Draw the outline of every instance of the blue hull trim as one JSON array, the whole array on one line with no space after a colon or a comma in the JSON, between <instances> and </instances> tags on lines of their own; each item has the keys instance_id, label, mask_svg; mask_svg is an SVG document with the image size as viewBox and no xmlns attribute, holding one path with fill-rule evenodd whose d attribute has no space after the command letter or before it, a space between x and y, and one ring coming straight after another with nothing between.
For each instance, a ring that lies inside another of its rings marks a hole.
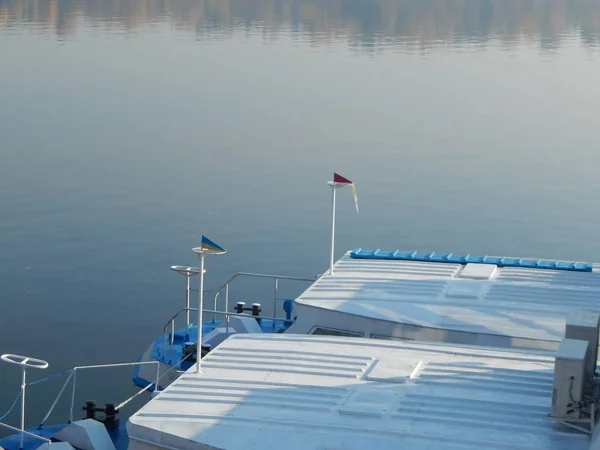
<instances>
[{"instance_id":1,"label":"blue hull trim","mask_svg":"<svg viewBox=\"0 0 600 450\"><path fill-rule=\"evenodd\" d=\"M493 264L502 267L534 268L539 269L559 270L583 272L592 272L593 268L593 264L588 262L577 262L569 261L536 259L493 256L476 256L468 254L464 255L450 253L444 254L434 252L430 253L413 251L413 252L396 251L368 250L358 248L351 251L351 258L358 259L375 259L398 260L429 262L454 263L464 264L468 263Z\"/></svg>"},{"instance_id":2,"label":"blue hull trim","mask_svg":"<svg viewBox=\"0 0 600 450\"><path fill-rule=\"evenodd\" d=\"M128 444L128 438L125 426L124 424L116 429L109 431L109 434L117 450L127 450ZM31 433L49 439L56 433L67 425L63 424L61 425L45 426L40 429L35 428L25 430ZM20 432L0 439L0 446L6 450L19 450L20 444ZM25 435L23 450L36 450L44 441Z\"/></svg>"}]
</instances>

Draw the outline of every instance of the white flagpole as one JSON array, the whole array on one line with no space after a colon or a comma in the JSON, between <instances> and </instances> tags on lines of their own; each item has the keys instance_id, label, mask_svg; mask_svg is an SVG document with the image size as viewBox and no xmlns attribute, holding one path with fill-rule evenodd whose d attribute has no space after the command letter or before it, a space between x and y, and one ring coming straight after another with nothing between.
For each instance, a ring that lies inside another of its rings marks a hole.
<instances>
[{"instance_id":1,"label":"white flagpole","mask_svg":"<svg viewBox=\"0 0 600 450\"><path fill-rule=\"evenodd\" d=\"M333 275L334 256L335 248L335 229L336 207L336 191L337 185L333 183L329 185L331 185L332 189L332 226L331 243L330 266L330 270L328 274Z\"/></svg>"},{"instance_id":2,"label":"white flagpole","mask_svg":"<svg viewBox=\"0 0 600 450\"><path fill-rule=\"evenodd\" d=\"M202 344L203 303L203 296L204 274L204 259L205 257L204 252L200 251L199 254L200 258L199 285L199 293L198 316L198 320L197 324L198 328L197 333L197 373L201 375L201 366Z\"/></svg>"}]
</instances>

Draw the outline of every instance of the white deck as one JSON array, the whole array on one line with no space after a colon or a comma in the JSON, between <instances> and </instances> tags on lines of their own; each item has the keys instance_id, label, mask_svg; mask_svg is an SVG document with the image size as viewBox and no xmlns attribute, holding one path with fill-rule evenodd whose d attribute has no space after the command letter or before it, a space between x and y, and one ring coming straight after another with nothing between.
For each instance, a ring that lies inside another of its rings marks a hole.
<instances>
[{"instance_id":1,"label":"white deck","mask_svg":"<svg viewBox=\"0 0 600 450\"><path fill-rule=\"evenodd\" d=\"M473 347L316 336L240 334L231 337L202 360L203 374L199 377L193 368L131 417L127 426L131 450L164 448L245 450L279 448L294 450L355 450L362 449L460 450L467 449L588 450L590 443L589 436L572 431L546 417L550 410L554 359L551 354L533 351L493 350Z\"/></svg>"},{"instance_id":2,"label":"white deck","mask_svg":"<svg viewBox=\"0 0 600 450\"><path fill-rule=\"evenodd\" d=\"M523 268L504 268L491 265L483 265L382 260L351 259L349 252L336 263L333 276L325 274L296 299L298 320L288 332L307 334L317 324L328 326L333 317L328 312L336 312L340 328L353 325L351 316L438 330L453 330L461 332L543 341L553 344L532 347L554 349L563 336L565 320L571 311L577 309L600 310L600 273L595 265L593 272L577 272ZM354 325L354 330L366 334L378 334L377 326L364 322ZM443 337L431 338L418 333L414 327L404 331L405 337L423 340L448 340ZM512 346L510 341L502 342L497 339L489 345L531 347L528 341ZM469 343L486 343L462 338L454 342Z\"/></svg>"}]
</instances>

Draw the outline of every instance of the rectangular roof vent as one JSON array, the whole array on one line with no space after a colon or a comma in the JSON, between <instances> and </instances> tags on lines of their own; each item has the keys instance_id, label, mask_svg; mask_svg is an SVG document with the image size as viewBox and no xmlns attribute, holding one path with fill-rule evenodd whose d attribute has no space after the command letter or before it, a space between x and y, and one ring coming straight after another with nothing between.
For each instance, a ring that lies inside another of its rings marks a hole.
<instances>
[{"instance_id":1,"label":"rectangular roof vent","mask_svg":"<svg viewBox=\"0 0 600 450\"><path fill-rule=\"evenodd\" d=\"M469 263L464 266L464 269L460 272L459 277L461 278L465 278L481 280L487 280L491 279L496 272L498 266L490 264L485 264Z\"/></svg>"},{"instance_id":2,"label":"rectangular roof vent","mask_svg":"<svg viewBox=\"0 0 600 450\"><path fill-rule=\"evenodd\" d=\"M399 361L385 358L383 359L375 359L365 371L363 378L370 381L378 381L390 383L403 383L407 381L418 377L423 367L423 361L417 361L413 364L405 360Z\"/></svg>"}]
</instances>

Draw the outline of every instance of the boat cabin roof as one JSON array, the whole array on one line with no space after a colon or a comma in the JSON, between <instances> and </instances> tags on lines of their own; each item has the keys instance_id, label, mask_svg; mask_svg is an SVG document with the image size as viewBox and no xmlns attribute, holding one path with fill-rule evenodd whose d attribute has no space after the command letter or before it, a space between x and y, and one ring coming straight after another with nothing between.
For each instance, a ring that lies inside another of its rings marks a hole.
<instances>
[{"instance_id":1,"label":"boat cabin roof","mask_svg":"<svg viewBox=\"0 0 600 450\"><path fill-rule=\"evenodd\" d=\"M333 276L326 272L295 300L298 306L316 308L323 313L328 311L401 324L478 334L514 337L528 340L551 341L554 345L538 348L554 348L564 336L565 321L571 311L578 309L600 310L600 266L588 263L458 255L421 254L402 252L368 251L357 249L347 253L335 264ZM315 313L306 323L317 320L320 313ZM303 320L304 308L297 316ZM478 341L465 340L459 342L474 343ZM423 336L416 334L415 338L423 340ZM492 341L492 346L504 346Z\"/></svg>"},{"instance_id":2,"label":"boat cabin roof","mask_svg":"<svg viewBox=\"0 0 600 450\"><path fill-rule=\"evenodd\" d=\"M282 448L294 450L391 449L409 449L471 450L485 448L503 449L588 450L590 438L548 418L551 406L554 358L552 353L532 350L495 349L413 341L401 342L328 336L240 334L231 336L202 360L202 374L196 374L194 366L131 417L127 426L132 449L138 441L142 447L171 448L199 449L212 448L235 450Z\"/></svg>"}]
</instances>

